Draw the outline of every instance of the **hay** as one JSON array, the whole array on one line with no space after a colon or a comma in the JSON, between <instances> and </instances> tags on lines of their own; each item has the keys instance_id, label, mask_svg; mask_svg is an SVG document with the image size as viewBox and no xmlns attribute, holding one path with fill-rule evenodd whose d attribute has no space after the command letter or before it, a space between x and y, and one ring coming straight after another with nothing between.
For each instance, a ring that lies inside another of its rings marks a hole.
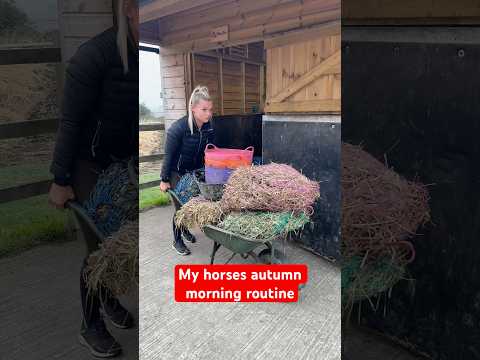
<instances>
[{"instance_id":1,"label":"hay","mask_svg":"<svg viewBox=\"0 0 480 360\"><path fill-rule=\"evenodd\" d=\"M315 201L320 195L318 183L310 180L290 166L283 164L273 164L238 168L234 171L227 182L221 201L222 207L225 211L239 211L248 210L278 212L288 211L303 212L309 214L313 214L313 205Z\"/></svg>"},{"instance_id":2,"label":"hay","mask_svg":"<svg viewBox=\"0 0 480 360\"><path fill-rule=\"evenodd\" d=\"M429 220L428 191L424 185L414 182L405 180L359 147L344 143L342 147L342 174L341 178L342 192L342 256L348 259L356 256L367 257L366 261L372 261L383 257L392 259L399 264L405 264L413 260L414 256L413 246L405 240L415 234L418 227Z\"/></svg>"},{"instance_id":3,"label":"hay","mask_svg":"<svg viewBox=\"0 0 480 360\"><path fill-rule=\"evenodd\" d=\"M138 220L128 222L122 226L119 230L107 238L100 246L99 250L91 254L88 259L85 275L89 292L96 292L102 287L106 287L116 296L125 294L134 289L138 284Z\"/></svg>"},{"instance_id":4,"label":"hay","mask_svg":"<svg viewBox=\"0 0 480 360\"><path fill-rule=\"evenodd\" d=\"M218 227L253 240L266 241L291 232L300 231L309 220L308 216L303 213L295 214L287 212L278 213L264 212L244 212L242 213L232 213L226 216L223 221L219 223Z\"/></svg>"},{"instance_id":5,"label":"hay","mask_svg":"<svg viewBox=\"0 0 480 360\"><path fill-rule=\"evenodd\" d=\"M219 202L209 201L200 196L193 198L183 205L180 210L177 211L175 215L175 223L177 227L182 228L191 229L197 226L201 228L207 225L216 225L221 219L223 215L223 212Z\"/></svg>"}]
</instances>

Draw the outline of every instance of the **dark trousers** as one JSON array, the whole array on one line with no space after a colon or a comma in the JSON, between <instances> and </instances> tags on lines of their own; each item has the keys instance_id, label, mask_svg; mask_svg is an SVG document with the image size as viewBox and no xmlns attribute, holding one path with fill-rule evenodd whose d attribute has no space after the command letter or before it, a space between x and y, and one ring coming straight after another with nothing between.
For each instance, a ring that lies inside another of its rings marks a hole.
<instances>
[{"instance_id":1,"label":"dark trousers","mask_svg":"<svg viewBox=\"0 0 480 360\"><path fill-rule=\"evenodd\" d=\"M85 272L88 256L99 248L99 243L97 237L87 229L83 229L83 234L81 234L86 243L87 250L87 254L83 262L80 274L80 291L84 325L90 327L101 319L100 310L102 302L109 305L111 307L115 307L118 301L111 293L108 289L102 287L95 292L88 293L88 290L85 276ZM75 165L72 174L72 186L77 202L82 203L88 199L97 181L98 177L103 169L96 163L84 160L78 160Z\"/></svg>"},{"instance_id":2,"label":"dark trousers","mask_svg":"<svg viewBox=\"0 0 480 360\"><path fill-rule=\"evenodd\" d=\"M182 233L189 232L188 230L181 230L176 226L175 221L175 213L174 213L172 221L172 225L174 240L177 243L183 241L181 237ZM172 171L171 174L170 181L171 189L174 190L181 177L178 172Z\"/></svg>"}]
</instances>

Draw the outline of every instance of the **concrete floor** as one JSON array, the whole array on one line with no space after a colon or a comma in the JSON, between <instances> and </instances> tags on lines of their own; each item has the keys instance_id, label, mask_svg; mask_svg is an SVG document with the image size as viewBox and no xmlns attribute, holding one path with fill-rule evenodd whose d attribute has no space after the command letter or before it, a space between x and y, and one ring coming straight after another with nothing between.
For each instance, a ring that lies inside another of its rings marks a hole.
<instances>
[{"instance_id":1,"label":"concrete floor","mask_svg":"<svg viewBox=\"0 0 480 360\"><path fill-rule=\"evenodd\" d=\"M198 243L189 246L193 254L184 257L177 255L171 247L172 238L171 221L173 210L172 206L150 210L142 214L140 220L140 278L140 360L169 359L201 360L206 359L243 359L339 360L341 343L340 290L340 269L317 256L296 246L287 251L291 262L308 264L309 269L309 280L298 303L174 303L173 267L179 263L208 263L212 242L201 233L196 232ZM225 262L229 256L229 251L220 247L215 263ZM231 263L252 262L251 258L246 260L236 256Z\"/></svg>"},{"instance_id":2,"label":"concrete floor","mask_svg":"<svg viewBox=\"0 0 480 360\"><path fill-rule=\"evenodd\" d=\"M56 359L75 360L84 360L93 359L89 352L77 342L77 337L81 322L81 308L79 292L79 271L86 250L80 241L73 241L55 245L47 245L38 247L14 257L0 259L0 318L2 322L2 329L0 333L0 360L52 360ZM112 327L106 322L112 333L122 346L125 353L117 359L128 360L138 359L138 327L128 330L120 330ZM121 302L136 316L138 312L137 295L133 295Z\"/></svg>"}]
</instances>

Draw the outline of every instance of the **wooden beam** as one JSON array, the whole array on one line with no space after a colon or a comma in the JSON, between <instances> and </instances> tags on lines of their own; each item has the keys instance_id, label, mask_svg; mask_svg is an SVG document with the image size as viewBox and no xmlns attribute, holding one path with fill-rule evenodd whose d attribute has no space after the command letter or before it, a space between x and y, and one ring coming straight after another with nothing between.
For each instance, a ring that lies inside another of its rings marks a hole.
<instances>
[{"instance_id":1,"label":"wooden beam","mask_svg":"<svg viewBox=\"0 0 480 360\"><path fill-rule=\"evenodd\" d=\"M259 108L260 106L259 112L263 112L264 111L265 103L265 95L266 91L265 82L265 65L264 67L263 65L259 67L260 75L259 87L260 101Z\"/></svg>"},{"instance_id":2,"label":"wooden beam","mask_svg":"<svg viewBox=\"0 0 480 360\"><path fill-rule=\"evenodd\" d=\"M178 21L189 27L179 30L175 30L168 28L169 33L164 33L160 36L164 44L173 44L185 41L206 38L210 38L212 29L224 25L228 24L230 33L263 25L267 28L271 24L297 19L306 19L317 14L327 13L333 10L337 10L339 16L333 20L340 20L340 4L337 0L334 4L327 4L322 0L316 0L312 3L316 6L308 6L301 1L297 0L265 9L261 11L256 10L248 13L240 13L235 16L226 16L220 17L216 20L210 22L210 16L199 18L204 22L197 25L190 24L179 17ZM218 16L217 12L214 13Z\"/></svg>"},{"instance_id":3,"label":"wooden beam","mask_svg":"<svg viewBox=\"0 0 480 360\"><path fill-rule=\"evenodd\" d=\"M274 35L270 38L265 40L264 44L264 48L267 49L285 45L307 41L311 40L315 40L323 37L330 36L340 35L341 31L341 21L332 21L324 24L319 25L304 29L294 30L286 34L280 36Z\"/></svg>"},{"instance_id":4,"label":"wooden beam","mask_svg":"<svg viewBox=\"0 0 480 360\"><path fill-rule=\"evenodd\" d=\"M328 99L326 100L317 100L290 102L267 102L265 109L266 113L270 112L275 113L296 113L300 112L305 113L341 113L341 100Z\"/></svg>"},{"instance_id":5,"label":"wooden beam","mask_svg":"<svg viewBox=\"0 0 480 360\"><path fill-rule=\"evenodd\" d=\"M48 193L51 182L51 180L46 180L37 182L4 189L0 189L0 203L3 203L20 200L28 198L39 195L42 195Z\"/></svg>"},{"instance_id":6,"label":"wooden beam","mask_svg":"<svg viewBox=\"0 0 480 360\"><path fill-rule=\"evenodd\" d=\"M139 127L139 131L156 131L165 130L165 124L163 123L158 123L154 124L140 124Z\"/></svg>"},{"instance_id":7,"label":"wooden beam","mask_svg":"<svg viewBox=\"0 0 480 360\"><path fill-rule=\"evenodd\" d=\"M268 23L253 27L230 32L228 41L221 43L212 43L208 37L194 40L189 40L182 42L166 43L162 41L160 46L168 46L177 49L177 51L193 51L191 52L205 51L230 46L245 44L253 42L262 41L268 39L274 35L279 35L290 31L297 30L301 28L305 28L339 19L340 15L340 10L336 9L326 12L322 12L295 18L275 23Z\"/></svg>"},{"instance_id":8,"label":"wooden beam","mask_svg":"<svg viewBox=\"0 0 480 360\"><path fill-rule=\"evenodd\" d=\"M159 180L155 180L150 182L140 184L139 187L140 190L147 188L151 188L157 186L159 186L161 181Z\"/></svg>"},{"instance_id":9,"label":"wooden beam","mask_svg":"<svg viewBox=\"0 0 480 360\"><path fill-rule=\"evenodd\" d=\"M35 120L29 121L15 122L0 124L0 139L18 138L23 137L35 135L48 133L52 133L56 132L58 125L58 119L48 119L44 120Z\"/></svg>"},{"instance_id":10,"label":"wooden beam","mask_svg":"<svg viewBox=\"0 0 480 360\"><path fill-rule=\"evenodd\" d=\"M290 96L294 94L318 78L323 75L331 68L339 65L341 58L341 51L339 50L333 54L323 61L304 74L299 78L290 84L270 99L270 102L281 102Z\"/></svg>"},{"instance_id":11,"label":"wooden beam","mask_svg":"<svg viewBox=\"0 0 480 360\"><path fill-rule=\"evenodd\" d=\"M183 11L187 10L206 4L214 2L216 0L155 0L145 5L140 7L139 12L140 23L142 23L157 19L177 13Z\"/></svg>"},{"instance_id":12,"label":"wooden beam","mask_svg":"<svg viewBox=\"0 0 480 360\"><path fill-rule=\"evenodd\" d=\"M156 154L143 156L139 157L139 163L152 162L163 160L165 156L165 154L161 153L163 154Z\"/></svg>"},{"instance_id":13,"label":"wooden beam","mask_svg":"<svg viewBox=\"0 0 480 360\"><path fill-rule=\"evenodd\" d=\"M220 115L224 115L224 96L223 91L224 93L223 76L223 58L219 56L218 61L218 71L219 83L218 87L219 97L219 111Z\"/></svg>"},{"instance_id":14,"label":"wooden beam","mask_svg":"<svg viewBox=\"0 0 480 360\"><path fill-rule=\"evenodd\" d=\"M0 49L0 65L26 64L49 63L57 63L61 62L61 48L49 48L18 48Z\"/></svg>"},{"instance_id":15,"label":"wooden beam","mask_svg":"<svg viewBox=\"0 0 480 360\"><path fill-rule=\"evenodd\" d=\"M227 60L237 62L245 62L246 64L257 65L265 65L265 62L260 62L246 59L242 59L226 55L222 55L216 54L209 52L202 51L200 52L195 52L195 54L204 56L212 58L222 58L223 60Z\"/></svg>"},{"instance_id":16,"label":"wooden beam","mask_svg":"<svg viewBox=\"0 0 480 360\"><path fill-rule=\"evenodd\" d=\"M246 102L245 104L246 98L245 100L246 95L245 76L245 63L243 62L241 62L241 97L240 101L241 105L241 114L244 114L245 112Z\"/></svg>"}]
</instances>

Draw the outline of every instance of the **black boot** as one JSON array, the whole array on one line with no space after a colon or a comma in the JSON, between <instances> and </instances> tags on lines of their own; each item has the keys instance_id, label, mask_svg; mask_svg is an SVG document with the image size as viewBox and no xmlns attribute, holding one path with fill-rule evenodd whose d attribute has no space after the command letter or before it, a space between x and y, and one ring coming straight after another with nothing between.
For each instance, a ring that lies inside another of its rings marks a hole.
<instances>
[{"instance_id":1,"label":"black boot","mask_svg":"<svg viewBox=\"0 0 480 360\"><path fill-rule=\"evenodd\" d=\"M189 231L188 230L184 230L183 232L182 230L182 238L184 242L195 243L196 243L196 239L194 235Z\"/></svg>"},{"instance_id":2,"label":"black boot","mask_svg":"<svg viewBox=\"0 0 480 360\"><path fill-rule=\"evenodd\" d=\"M175 241L174 240L173 247L176 250L179 255L185 256L190 254L191 253L190 251L186 246L181 238L180 236L180 238Z\"/></svg>"},{"instance_id":3,"label":"black boot","mask_svg":"<svg viewBox=\"0 0 480 360\"><path fill-rule=\"evenodd\" d=\"M105 315L115 327L122 329L132 328L134 324L133 318L129 312L125 309L117 299L112 296L107 299L102 304L102 308Z\"/></svg>"},{"instance_id":4,"label":"black boot","mask_svg":"<svg viewBox=\"0 0 480 360\"><path fill-rule=\"evenodd\" d=\"M83 321L82 326L79 336L79 342L90 350L91 354L96 357L105 358L109 358L117 356L121 353L121 348L106 328L103 319L97 319L87 327Z\"/></svg>"}]
</instances>

